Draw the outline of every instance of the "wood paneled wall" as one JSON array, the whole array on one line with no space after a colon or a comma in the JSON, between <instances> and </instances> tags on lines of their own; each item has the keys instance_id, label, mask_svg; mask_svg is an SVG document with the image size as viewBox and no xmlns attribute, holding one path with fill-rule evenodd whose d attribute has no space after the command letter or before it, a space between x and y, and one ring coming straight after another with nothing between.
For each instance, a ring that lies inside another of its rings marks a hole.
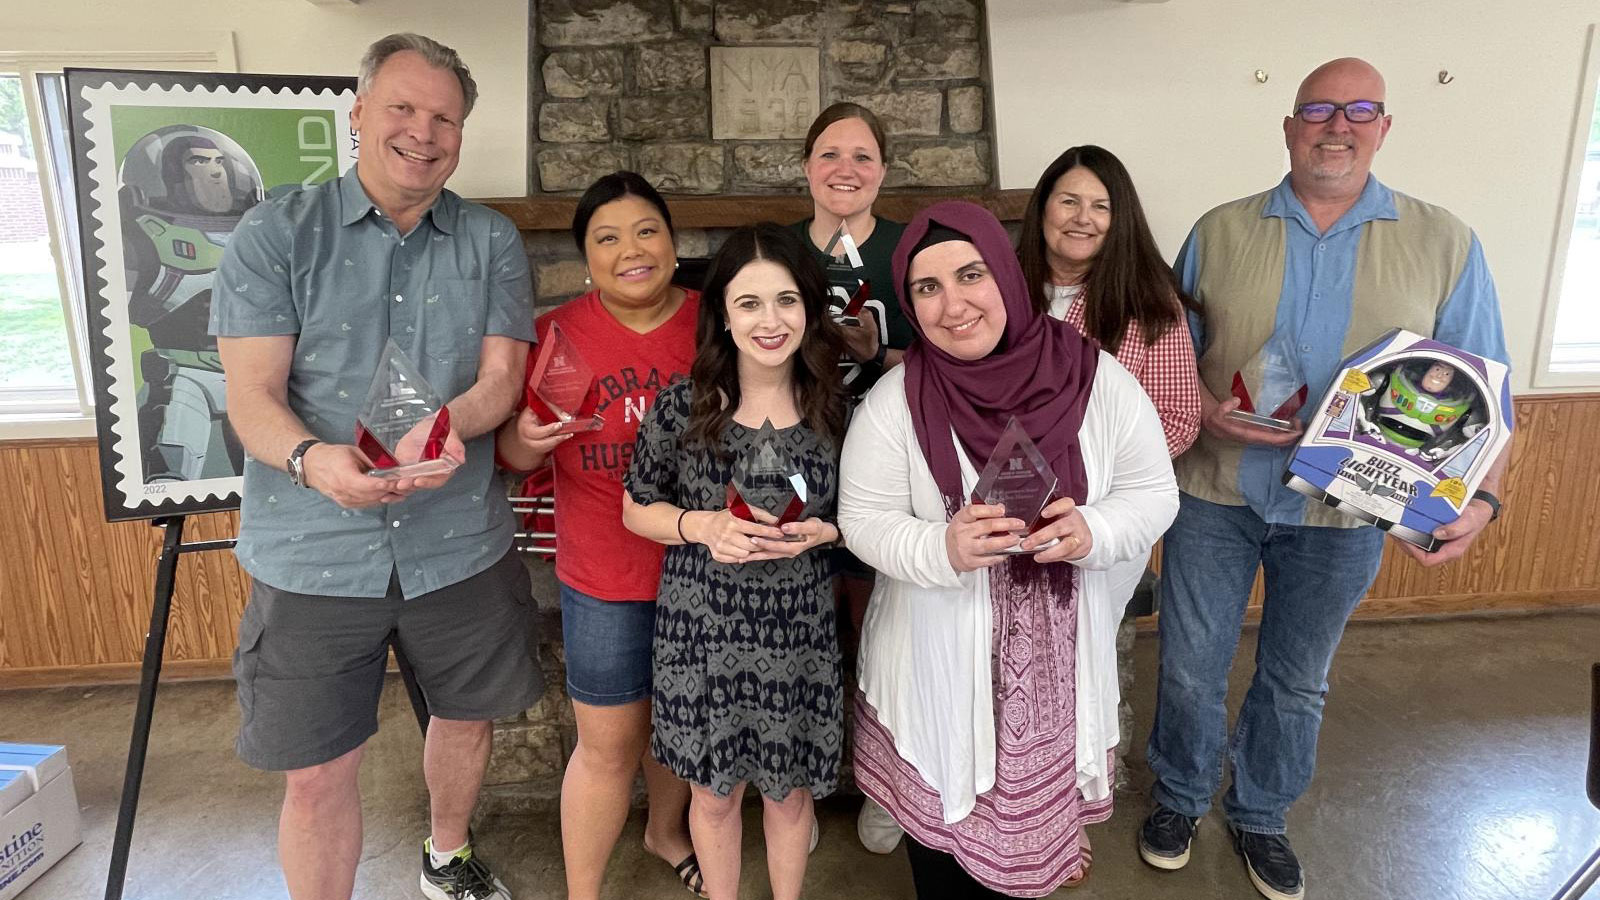
<instances>
[{"instance_id":1,"label":"wood paneled wall","mask_svg":"<svg viewBox=\"0 0 1600 900\"><path fill-rule=\"evenodd\" d=\"M0 442L0 654L0 685L30 682L53 671L88 679L120 680L136 674L150 617L155 568L164 532L146 522L106 523L103 514L97 449L93 439ZM248 583L229 550L185 554L179 565L166 657L178 673L197 668L206 673L227 671L216 662L231 656ZM238 515L221 513L189 518L185 540L222 539L235 535Z\"/></svg>"},{"instance_id":2,"label":"wood paneled wall","mask_svg":"<svg viewBox=\"0 0 1600 900\"><path fill-rule=\"evenodd\" d=\"M109 524L103 521L96 445L92 440L0 442L0 686L136 679L149 617L155 565L162 533L144 522ZM1600 394L1519 397L1514 455L1504 495L1505 513L1464 560L1436 570L1424 570L1391 546L1375 585L1357 616L1391 616L1600 604L1600 412ZM226 675L248 584L229 551L186 554L180 564L167 650L167 673L174 675ZM238 525L234 513L190 518L185 538L194 540L230 538Z\"/></svg>"}]
</instances>

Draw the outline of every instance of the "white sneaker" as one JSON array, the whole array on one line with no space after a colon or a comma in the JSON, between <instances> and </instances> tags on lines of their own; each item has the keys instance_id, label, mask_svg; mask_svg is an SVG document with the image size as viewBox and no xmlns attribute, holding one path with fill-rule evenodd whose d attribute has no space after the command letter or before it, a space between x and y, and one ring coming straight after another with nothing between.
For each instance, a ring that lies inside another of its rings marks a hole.
<instances>
[{"instance_id":1,"label":"white sneaker","mask_svg":"<svg viewBox=\"0 0 1600 900\"><path fill-rule=\"evenodd\" d=\"M865 849L878 854L890 854L898 846L905 833L885 809L870 797L866 797L858 817L858 836Z\"/></svg>"},{"instance_id":2,"label":"white sneaker","mask_svg":"<svg viewBox=\"0 0 1600 900\"><path fill-rule=\"evenodd\" d=\"M473 852L469 844L444 866L436 868L431 863L429 842L425 841L420 886L423 896L431 900L511 900L511 895L504 885Z\"/></svg>"},{"instance_id":3,"label":"white sneaker","mask_svg":"<svg viewBox=\"0 0 1600 900\"><path fill-rule=\"evenodd\" d=\"M819 825L814 812L813 817L808 853L813 853L818 846L820 834Z\"/></svg>"}]
</instances>

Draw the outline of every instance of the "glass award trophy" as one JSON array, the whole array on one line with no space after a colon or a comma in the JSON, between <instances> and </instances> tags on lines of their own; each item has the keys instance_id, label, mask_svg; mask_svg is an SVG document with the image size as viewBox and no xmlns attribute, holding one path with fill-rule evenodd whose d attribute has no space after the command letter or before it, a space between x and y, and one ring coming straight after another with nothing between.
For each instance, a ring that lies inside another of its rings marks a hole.
<instances>
[{"instance_id":1,"label":"glass award trophy","mask_svg":"<svg viewBox=\"0 0 1600 900\"><path fill-rule=\"evenodd\" d=\"M357 416L356 445L374 465L367 475L386 478L416 477L450 472L462 463L446 451L445 444L450 431L450 414L442 399L421 375L412 359L391 339L386 344L365 402Z\"/></svg>"},{"instance_id":2,"label":"glass award trophy","mask_svg":"<svg viewBox=\"0 0 1600 900\"><path fill-rule=\"evenodd\" d=\"M1292 363L1269 343L1233 375L1231 393L1239 402L1239 406L1227 414L1229 418L1252 425L1284 432L1296 431L1295 416L1307 400L1308 388Z\"/></svg>"},{"instance_id":3,"label":"glass award trophy","mask_svg":"<svg viewBox=\"0 0 1600 900\"><path fill-rule=\"evenodd\" d=\"M833 311L832 315L836 323L853 327L861 324L859 316L871 294L869 281L860 277L860 273L864 271L864 264L857 245L842 222L824 251L829 260L825 274L830 285L843 286L855 282L857 286L844 307Z\"/></svg>"},{"instance_id":4,"label":"glass award trophy","mask_svg":"<svg viewBox=\"0 0 1600 900\"><path fill-rule=\"evenodd\" d=\"M834 319L837 324L855 327L861 325L860 313L870 296L870 284L866 281L862 281L854 294L844 308L834 315Z\"/></svg>"},{"instance_id":5,"label":"glass award trophy","mask_svg":"<svg viewBox=\"0 0 1600 900\"><path fill-rule=\"evenodd\" d=\"M603 417L595 411L598 401L598 390L594 374L557 323L551 322L545 338L539 342L538 356L525 389L525 402L545 423L562 422L557 434L575 433L598 430L604 425Z\"/></svg>"},{"instance_id":6,"label":"glass award trophy","mask_svg":"<svg viewBox=\"0 0 1600 900\"><path fill-rule=\"evenodd\" d=\"M1241 374L1236 372L1232 384L1232 395L1240 400L1239 407L1227 413L1228 417L1248 424L1284 432L1295 432L1294 416L1304 404L1308 395L1308 385L1301 384L1285 397L1281 390L1271 393L1265 388L1260 392L1265 400L1258 406L1257 398L1253 397L1245 385ZM1267 414L1257 410L1271 410Z\"/></svg>"},{"instance_id":7,"label":"glass award trophy","mask_svg":"<svg viewBox=\"0 0 1600 900\"><path fill-rule=\"evenodd\" d=\"M1019 544L1000 552L1004 554L1030 554L1054 545L1056 540L1026 551L1020 547L1021 540L1044 526L1048 521L1041 514L1054 497L1058 480L1053 470L1029 437L1018 419L1013 416L1007 424L977 481L973 494L974 503L1004 505L1006 517L1021 519L1028 524L1023 532L1016 535Z\"/></svg>"},{"instance_id":8,"label":"glass award trophy","mask_svg":"<svg viewBox=\"0 0 1600 900\"><path fill-rule=\"evenodd\" d=\"M727 489L727 507L732 515L743 520L776 526L799 520L804 516L809 498L809 489L799 468L780 447L776 430L768 419L758 430L751 449L734 461L731 481ZM806 539L799 535L785 535L784 540L801 541Z\"/></svg>"}]
</instances>

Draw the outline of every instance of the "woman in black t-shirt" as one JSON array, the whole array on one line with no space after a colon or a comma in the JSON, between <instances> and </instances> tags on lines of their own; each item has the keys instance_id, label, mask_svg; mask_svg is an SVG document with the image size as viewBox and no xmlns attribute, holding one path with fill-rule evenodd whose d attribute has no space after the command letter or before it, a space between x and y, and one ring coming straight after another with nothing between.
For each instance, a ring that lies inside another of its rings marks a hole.
<instances>
[{"instance_id":1,"label":"woman in black t-shirt","mask_svg":"<svg viewBox=\"0 0 1600 900\"><path fill-rule=\"evenodd\" d=\"M882 126L872 112L856 103L840 102L825 109L812 124L805 140L803 165L813 203L813 216L792 226L803 235L827 275L831 291L831 307L837 316L866 283L869 293L858 323L844 322L848 356L842 362L847 390L856 397L864 393L884 370L895 365L915 334L900 310L893 291L889 260L905 225L874 216L872 209L887 170L887 153Z\"/></svg>"},{"instance_id":2,"label":"woman in black t-shirt","mask_svg":"<svg viewBox=\"0 0 1600 900\"><path fill-rule=\"evenodd\" d=\"M857 322L841 322L847 344L842 376L848 394L862 397L885 370L898 364L916 333L902 312L893 287L892 256L906 225L875 216L872 209L887 171L888 157L883 128L873 112L855 103L839 102L822 111L810 127L805 141L803 165L813 203L813 216L794 225L823 268L831 289L830 307L836 318L865 285L868 293ZM839 552L840 581L839 635L846 671L853 671L856 648L876 573L845 550ZM868 798L858 818L858 834L864 846L876 853L891 853L904 833L883 808Z\"/></svg>"}]
</instances>

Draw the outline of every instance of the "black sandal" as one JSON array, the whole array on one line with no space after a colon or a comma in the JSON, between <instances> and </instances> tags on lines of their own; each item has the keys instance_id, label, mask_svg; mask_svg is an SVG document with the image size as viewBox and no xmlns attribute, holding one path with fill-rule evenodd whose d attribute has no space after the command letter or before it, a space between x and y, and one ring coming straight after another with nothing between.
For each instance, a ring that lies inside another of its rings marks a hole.
<instances>
[{"instance_id":1,"label":"black sandal","mask_svg":"<svg viewBox=\"0 0 1600 900\"><path fill-rule=\"evenodd\" d=\"M701 898L709 897L704 891L704 883L696 855L692 853L674 867L674 872L686 889Z\"/></svg>"}]
</instances>

